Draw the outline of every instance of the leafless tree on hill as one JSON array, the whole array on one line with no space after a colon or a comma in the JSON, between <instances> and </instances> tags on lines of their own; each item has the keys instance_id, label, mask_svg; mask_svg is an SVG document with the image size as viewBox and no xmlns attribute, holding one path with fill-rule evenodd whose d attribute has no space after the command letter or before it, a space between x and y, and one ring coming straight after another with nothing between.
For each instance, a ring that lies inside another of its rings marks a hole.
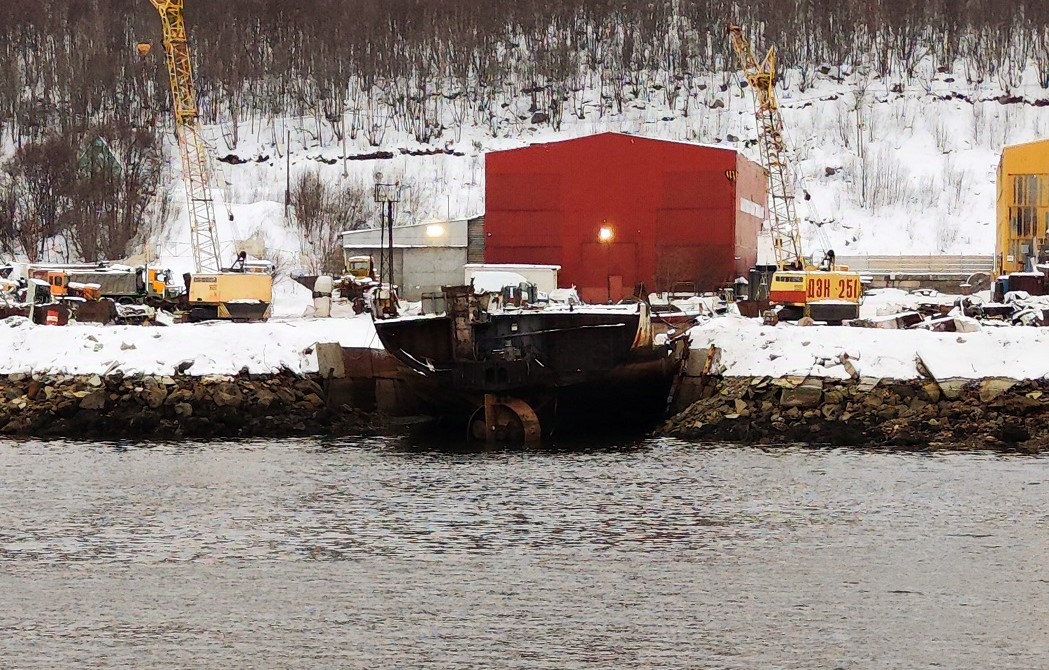
<instances>
[{"instance_id":1,"label":"leafless tree on hill","mask_svg":"<svg viewBox=\"0 0 1049 670\"><path fill-rule=\"evenodd\" d=\"M5 166L3 182L0 187L5 193L3 200L14 203L13 237L18 247L30 261L40 260L44 254L46 241L59 233L72 206L72 186L74 179L74 149L65 138L52 134L42 142L25 144Z\"/></svg>"},{"instance_id":2,"label":"leafless tree on hill","mask_svg":"<svg viewBox=\"0 0 1049 670\"><path fill-rule=\"evenodd\" d=\"M302 172L293 185L291 197L295 225L300 234L302 258L307 270L313 273L337 274L343 271L343 264L340 232L363 227L371 204L369 194L363 186L355 184L330 185L322 179L317 171Z\"/></svg>"},{"instance_id":3,"label":"leafless tree on hill","mask_svg":"<svg viewBox=\"0 0 1049 670\"><path fill-rule=\"evenodd\" d=\"M777 47L783 68L801 68L801 86L813 85L820 65L853 65L871 59L882 77L907 80L926 53L948 68L965 58L972 82L997 76L1005 88L1015 88L1019 73L1032 62L1038 69L1042 86L1049 88L1049 13L1043 0L1017 0L1004 9L999 0L938 0L929 4L906 0L870 0L860 3L819 0L707 0L698 3L675 0L572 0L552 3L461 0L285 0L243 3L195 2L186 7L204 121L223 123L229 147L237 147L240 121L257 118L263 127L271 117L304 116L314 119L313 136L341 136L344 109L361 110L347 119L350 137L362 131L374 145L383 142L390 123L406 128L421 142L434 142L442 132L449 100L467 99L474 121L499 134L511 119L501 108L523 87L537 90L536 103L553 127L562 122L565 92L599 89L598 113L622 109L629 96L646 97L653 73L664 73L682 86L659 89L681 109L693 104L690 80L719 66L736 67L723 31L730 20L746 25L757 48ZM166 120L170 107L157 15L146 2L129 5L115 0L56 0L46 3L0 0L0 125L16 147L43 139L49 132L68 132L91 125L125 123L139 127ZM149 39L156 47L148 57L138 56L133 43ZM467 114L458 102L450 107L455 124L466 123Z\"/></svg>"},{"instance_id":4,"label":"leafless tree on hill","mask_svg":"<svg viewBox=\"0 0 1049 670\"><path fill-rule=\"evenodd\" d=\"M73 205L70 212L69 238L80 259L91 261L122 258L129 254L131 242L139 238L147 222L147 210L156 196L163 197L159 185L163 162L157 137L150 131L122 126L93 128L85 137L85 147L78 158L76 175L73 186ZM104 146L106 151L93 150L100 145Z\"/></svg>"}]
</instances>

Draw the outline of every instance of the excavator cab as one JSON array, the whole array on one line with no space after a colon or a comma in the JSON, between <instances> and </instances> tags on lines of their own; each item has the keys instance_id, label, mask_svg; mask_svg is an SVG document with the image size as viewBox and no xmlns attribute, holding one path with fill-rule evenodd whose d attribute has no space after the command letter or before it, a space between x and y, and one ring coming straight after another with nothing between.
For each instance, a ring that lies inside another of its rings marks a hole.
<instances>
[{"instance_id":1,"label":"excavator cab","mask_svg":"<svg viewBox=\"0 0 1049 670\"><path fill-rule=\"evenodd\" d=\"M47 271L46 275L46 279L50 287L51 295L56 297L67 295L68 291L68 275L64 272L59 270L57 271Z\"/></svg>"},{"instance_id":2,"label":"excavator cab","mask_svg":"<svg viewBox=\"0 0 1049 670\"><path fill-rule=\"evenodd\" d=\"M346 259L346 273L354 278L363 279L374 279L374 264L371 256L354 256Z\"/></svg>"}]
</instances>

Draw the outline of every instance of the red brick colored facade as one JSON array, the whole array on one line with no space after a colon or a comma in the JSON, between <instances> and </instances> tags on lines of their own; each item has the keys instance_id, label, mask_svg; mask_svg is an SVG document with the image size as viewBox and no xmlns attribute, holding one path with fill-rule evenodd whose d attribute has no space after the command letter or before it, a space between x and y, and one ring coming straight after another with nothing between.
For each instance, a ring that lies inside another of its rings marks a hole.
<instances>
[{"instance_id":1,"label":"red brick colored facade","mask_svg":"<svg viewBox=\"0 0 1049 670\"><path fill-rule=\"evenodd\" d=\"M694 282L699 290L712 290L744 275L756 260L756 241L766 202L766 176L764 170L732 149L645 138L617 133L602 134L487 154L486 163L485 263L561 264L560 286L576 285L587 302L628 297L641 282L648 292L669 289L675 282ZM612 229L611 242L601 242L598 233L603 226Z\"/></svg>"}]
</instances>

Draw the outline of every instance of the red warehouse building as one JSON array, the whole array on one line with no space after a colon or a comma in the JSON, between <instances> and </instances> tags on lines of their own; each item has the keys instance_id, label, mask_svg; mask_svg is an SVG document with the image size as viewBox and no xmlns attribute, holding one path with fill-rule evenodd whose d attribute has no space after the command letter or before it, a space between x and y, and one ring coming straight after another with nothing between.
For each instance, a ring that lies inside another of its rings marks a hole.
<instances>
[{"instance_id":1,"label":"red warehouse building","mask_svg":"<svg viewBox=\"0 0 1049 670\"><path fill-rule=\"evenodd\" d=\"M756 262L758 236L766 201L766 172L733 149L638 137L612 132L486 154L485 263L560 264L560 286L576 285L585 301L598 302L630 296L640 283L649 291L669 290L677 282L693 282L698 290L712 290L745 275Z\"/></svg>"}]
</instances>

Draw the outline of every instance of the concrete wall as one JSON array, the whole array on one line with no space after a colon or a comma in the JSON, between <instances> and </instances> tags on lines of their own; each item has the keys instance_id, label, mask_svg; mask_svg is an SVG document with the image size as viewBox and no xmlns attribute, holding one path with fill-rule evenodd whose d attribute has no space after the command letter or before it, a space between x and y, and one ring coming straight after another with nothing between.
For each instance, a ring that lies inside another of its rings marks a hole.
<instances>
[{"instance_id":1,"label":"concrete wall","mask_svg":"<svg viewBox=\"0 0 1049 670\"><path fill-rule=\"evenodd\" d=\"M953 294L966 294L987 289L990 285L990 273L893 273L865 272L871 279L870 288L897 288L910 291L919 288L934 289L942 293Z\"/></svg>"},{"instance_id":2,"label":"concrete wall","mask_svg":"<svg viewBox=\"0 0 1049 670\"><path fill-rule=\"evenodd\" d=\"M394 281L400 288L400 295L403 300L420 301L423 293L438 291L442 285L462 285L467 253L466 247L416 247L414 248L394 248ZM347 257L358 255L371 255L375 261L375 273L379 272L378 261L379 255L377 249L367 248L347 248L343 249Z\"/></svg>"},{"instance_id":3,"label":"concrete wall","mask_svg":"<svg viewBox=\"0 0 1049 670\"><path fill-rule=\"evenodd\" d=\"M415 248L399 250L402 254L403 279L400 283L402 296L408 300L420 300L423 293L438 291L442 285L462 285L467 253L467 248Z\"/></svg>"}]
</instances>

